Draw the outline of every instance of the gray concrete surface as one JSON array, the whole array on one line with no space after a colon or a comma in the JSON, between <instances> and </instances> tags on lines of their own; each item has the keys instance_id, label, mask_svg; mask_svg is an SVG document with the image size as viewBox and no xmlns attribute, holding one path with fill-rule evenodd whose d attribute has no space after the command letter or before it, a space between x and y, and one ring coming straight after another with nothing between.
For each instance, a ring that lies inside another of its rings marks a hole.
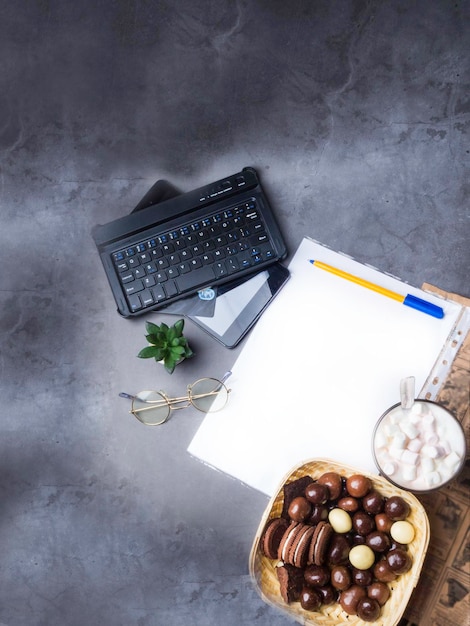
<instances>
[{"instance_id":1,"label":"gray concrete surface","mask_svg":"<svg viewBox=\"0 0 470 626\"><path fill-rule=\"evenodd\" d=\"M425 281L469 297L469 4L462 1L221 0L60 2L56 0L0 1L1 418L0 463L0 624L8 626L126 626L287 625L290 621L262 602L251 585L247 564L251 544L267 498L189 457L186 449L203 418L188 409L160 429L147 429L131 418L117 392L159 386L175 393L199 375L218 375L230 367L240 350L225 350L189 323L186 329L198 355L170 377L156 363L135 358L144 343L143 322L119 318L89 232L92 226L127 214L157 179L166 178L185 191L252 165L258 169L292 254L305 234L419 287Z\"/></svg>"}]
</instances>

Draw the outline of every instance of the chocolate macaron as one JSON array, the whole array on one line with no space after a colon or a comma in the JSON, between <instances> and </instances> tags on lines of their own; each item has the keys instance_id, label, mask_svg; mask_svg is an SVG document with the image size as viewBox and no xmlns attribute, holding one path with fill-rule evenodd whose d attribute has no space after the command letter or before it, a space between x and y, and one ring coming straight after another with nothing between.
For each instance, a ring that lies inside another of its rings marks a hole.
<instances>
[{"instance_id":1,"label":"chocolate macaron","mask_svg":"<svg viewBox=\"0 0 470 626\"><path fill-rule=\"evenodd\" d=\"M333 527L327 522L321 521L316 525L310 544L307 560L308 564L322 565L325 563L328 547L333 534Z\"/></svg>"},{"instance_id":2,"label":"chocolate macaron","mask_svg":"<svg viewBox=\"0 0 470 626\"><path fill-rule=\"evenodd\" d=\"M278 558L278 549L284 534L289 524L287 520L283 518L274 518L269 520L262 535L260 544L263 554L270 559L274 559Z\"/></svg>"}]
</instances>

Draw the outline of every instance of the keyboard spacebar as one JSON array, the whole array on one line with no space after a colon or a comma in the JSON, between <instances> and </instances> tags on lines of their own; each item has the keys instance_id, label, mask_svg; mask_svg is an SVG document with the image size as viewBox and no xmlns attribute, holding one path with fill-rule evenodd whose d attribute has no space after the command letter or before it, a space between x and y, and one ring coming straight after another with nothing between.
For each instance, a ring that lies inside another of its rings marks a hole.
<instances>
[{"instance_id":1,"label":"keyboard spacebar","mask_svg":"<svg viewBox=\"0 0 470 626\"><path fill-rule=\"evenodd\" d=\"M179 292L187 291L209 283L214 280L215 276L214 269L210 266L206 266L201 268L193 270L185 274L181 275L175 279Z\"/></svg>"}]
</instances>

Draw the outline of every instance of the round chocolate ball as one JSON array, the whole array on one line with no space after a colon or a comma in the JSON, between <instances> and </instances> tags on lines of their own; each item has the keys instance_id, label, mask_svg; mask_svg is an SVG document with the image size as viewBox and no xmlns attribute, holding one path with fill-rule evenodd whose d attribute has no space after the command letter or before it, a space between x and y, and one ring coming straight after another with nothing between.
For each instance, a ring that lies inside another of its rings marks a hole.
<instances>
[{"instance_id":1,"label":"round chocolate ball","mask_svg":"<svg viewBox=\"0 0 470 626\"><path fill-rule=\"evenodd\" d=\"M377 530L373 531L366 536L366 545L370 547L375 552L381 553L385 552L390 549L391 543L390 537L387 533Z\"/></svg>"},{"instance_id":2,"label":"round chocolate ball","mask_svg":"<svg viewBox=\"0 0 470 626\"><path fill-rule=\"evenodd\" d=\"M383 582L392 582L397 578L397 574L391 569L385 557L384 559L377 562L374 567L373 570L374 575L377 580Z\"/></svg>"},{"instance_id":3,"label":"round chocolate ball","mask_svg":"<svg viewBox=\"0 0 470 626\"><path fill-rule=\"evenodd\" d=\"M396 575L400 575L405 573L411 569L412 565L412 561L410 555L405 551L401 549L397 548L398 549L391 550L387 553L386 558L388 564L390 568Z\"/></svg>"},{"instance_id":4,"label":"round chocolate ball","mask_svg":"<svg viewBox=\"0 0 470 626\"><path fill-rule=\"evenodd\" d=\"M350 545L348 539L344 535L340 535L335 533L332 537L329 545L326 558L327 562L333 565L343 564L347 562L350 549Z\"/></svg>"},{"instance_id":5,"label":"round chocolate ball","mask_svg":"<svg viewBox=\"0 0 470 626\"><path fill-rule=\"evenodd\" d=\"M305 492L305 496L308 501L316 505L324 504L328 501L329 497L329 491L327 485L316 482L312 482L306 487Z\"/></svg>"},{"instance_id":6,"label":"round chocolate ball","mask_svg":"<svg viewBox=\"0 0 470 626\"><path fill-rule=\"evenodd\" d=\"M376 600L382 606L387 602L390 597L391 593L390 589L386 583L378 581L374 581L371 585L368 586L367 591L368 597Z\"/></svg>"},{"instance_id":7,"label":"round chocolate ball","mask_svg":"<svg viewBox=\"0 0 470 626\"><path fill-rule=\"evenodd\" d=\"M362 511L357 511L353 516L352 521L354 530L361 535L366 536L374 530L375 530L375 522L373 517L369 516L366 512Z\"/></svg>"},{"instance_id":8,"label":"round chocolate ball","mask_svg":"<svg viewBox=\"0 0 470 626\"><path fill-rule=\"evenodd\" d=\"M312 505L312 508L310 516L308 519L308 523L312 525L316 525L321 521L326 521L328 517L328 510L327 505L323 504L321 505Z\"/></svg>"},{"instance_id":9,"label":"round chocolate ball","mask_svg":"<svg viewBox=\"0 0 470 626\"><path fill-rule=\"evenodd\" d=\"M363 621L370 622L375 622L380 615L381 610L378 601L374 599L368 597L364 597L359 599L356 606L356 613Z\"/></svg>"},{"instance_id":10,"label":"round chocolate ball","mask_svg":"<svg viewBox=\"0 0 470 626\"><path fill-rule=\"evenodd\" d=\"M337 565L332 568L331 573L331 585L336 589L341 591L346 589L350 587L351 583L351 575L350 571L346 566L342 565Z\"/></svg>"},{"instance_id":11,"label":"round chocolate ball","mask_svg":"<svg viewBox=\"0 0 470 626\"><path fill-rule=\"evenodd\" d=\"M349 476L346 481L346 488L348 493L352 496L357 498L361 498L365 496L372 488L372 484L371 480L367 477L363 475L359 474L354 474L356 475Z\"/></svg>"},{"instance_id":12,"label":"round chocolate ball","mask_svg":"<svg viewBox=\"0 0 470 626\"><path fill-rule=\"evenodd\" d=\"M329 584L330 580L330 571L328 567L312 564L307 567L304 572L304 578L306 582L313 587L322 586Z\"/></svg>"},{"instance_id":13,"label":"round chocolate ball","mask_svg":"<svg viewBox=\"0 0 470 626\"><path fill-rule=\"evenodd\" d=\"M337 601L338 593L331 585L327 585L320 587L316 588L320 595L322 599L322 604L327 605L331 604Z\"/></svg>"},{"instance_id":14,"label":"round chocolate ball","mask_svg":"<svg viewBox=\"0 0 470 626\"><path fill-rule=\"evenodd\" d=\"M359 500L351 496L346 496L339 499L337 506L345 511L352 513L356 512L359 508L360 505Z\"/></svg>"},{"instance_id":15,"label":"round chocolate ball","mask_svg":"<svg viewBox=\"0 0 470 626\"><path fill-rule=\"evenodd\" d=\"M384 511L389 518L393 521L403 520L409 515L410 511L410 507L408 503L400 496L392 496L386 500L384 507Z\"/></svg>"},{"instance_id":16,"label":"round chocolate ball","mask_svg":"<svg viewBox=\"0 0 470 626\"><path fill-rule=\"evenodd\" d=\"M375 522L377 530L379 530L385 532L389 532L393 523L393 519L392 521L385 513L380 513L376 515L375 516Z\"/></svg>"},{"instance_id":17,"label":"round chocolate ball","mask_svg":"<svg viewBox=\"0 0 470 626\"><path fill-rule=\"evenodd\" d=\"M362 498L362 505L364 510L368 513L374 515L378 514L382 512L384 506L385 498L376 490L372 489L367 495Z\"/></svg>"},{"instance_id":18,"label":"round chocolate ball","mask_svg":"<svg viewBox=\"0 0 470 626\"><path fill-rule=\"evenodd\" d=\"M352 585L347 589L341 592L340 597L340 604L343 610L347 613L351 615L356 615L357 607L360 599L367 597L365 588L358 585Z\"/></svg>"},{"instance_id":19,"label":"round chocolate ball","mask_svg":"<svg viewBox=\"0 0 470 626\"><path fill-rule=\"evenodd\" d=\"M337 500L340 496L342 492L343 486L341 477L338 473L334 472L326 472L318 478L317 482L324 485L328 487L330 498L332 500Z\"/></svg>"},{"instance_id":20,"label":"round chocolate ball","mask_svg":"<svg viewBox=\"0 0 470 626\"><path fill-rule=\"evenodd\" d=\"M311 514L311 505L305 497L299 496L292 500L288 508L288 514L292 521L302 522L305 521L307 517Z\"/></svg>"},{"instance_id":21,"label":"round chocolate ball","mask_svg":"<svg viewBox=\"0 0 470 626\"><path fill-rule=\"evenodd\" d=\"M322 602L321 596L316 589L306 586L301 590L300 601L301 606L306 610L313 611L317 611L320 607Z\"/></svg>"},{"instance_id":22,"label":"round chocolate ball","mask_svg":"<svg viewBox=\"0 0 470 626\"><path fill-rule=\"evenodd\" d=\"M354 567L351 568L352 574L352 580L353 584L356 584L363 587L367 587L372 584L373 578L373 574L370 569L364 570L359 569Z\"/></svg>"}]
</instances>

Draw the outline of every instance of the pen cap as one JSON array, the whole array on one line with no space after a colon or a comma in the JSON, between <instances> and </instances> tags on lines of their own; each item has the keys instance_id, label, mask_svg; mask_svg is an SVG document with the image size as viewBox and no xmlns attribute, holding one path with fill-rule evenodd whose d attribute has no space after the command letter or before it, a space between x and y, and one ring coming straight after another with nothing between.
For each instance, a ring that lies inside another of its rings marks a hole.
<instances>
[{"instance_id":1,"label":"pen cap","mask_svg":"<svg viewBox=\"0 0 470 626\"><path fill-rule=\"evenodd\" d=\"M444 312L442 308L438 306L412 295L408 294L404 299L403 304L415 309L419 310L432 316L440 319L444 317Z\"/></svg>"}]
</instances>

